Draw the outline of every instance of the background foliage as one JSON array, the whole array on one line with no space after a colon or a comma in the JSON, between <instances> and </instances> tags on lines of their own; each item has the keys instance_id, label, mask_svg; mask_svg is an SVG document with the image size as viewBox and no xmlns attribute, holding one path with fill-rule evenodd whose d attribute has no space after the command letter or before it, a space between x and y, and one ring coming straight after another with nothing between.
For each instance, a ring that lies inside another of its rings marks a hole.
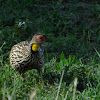
<instances>
[{"instance_id":1,"label":"background foliage","mask_svg":"<svg viewBox=\"0 0 100 100\"><path fill-rule=\"evenodd\" d=\"M76 93L76 97L75 95L76 100L87 100L85 99L94 100L100 100L100 53L99 55L100 47L100 4L99 0L61 0L12 0L0 0L0 77L1 75L0 82L0 99L16 100L29 100L31 92L36 90L36 95L35 100L54 100L56 97L60 79L62 71L64 70L64 74L60 90L59 96L59 100L64 100L67 90L68 94L67 99L70 100L72 99L73 91L73 82L76 76L78 79L78 83ZM24 40L32 38L30 37L38 31L44 33L50 39L50 43L46 44L44 52L45 60L45 64L43 70L43 76L44 80L41 79L36 70L26 72L26 76L25 83L22 83L20 77L17 72L12 69L9 63L9 53L12 46L17 43ZM20 25L23 21L25 24Z\"/></svg>"}]
</instances>

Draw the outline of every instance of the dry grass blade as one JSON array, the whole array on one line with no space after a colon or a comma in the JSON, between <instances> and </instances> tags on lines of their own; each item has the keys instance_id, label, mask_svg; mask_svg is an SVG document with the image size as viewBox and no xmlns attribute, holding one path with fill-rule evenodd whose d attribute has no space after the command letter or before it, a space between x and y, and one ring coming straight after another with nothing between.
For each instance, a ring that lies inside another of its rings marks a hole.
<instances>
[{"instance_id":1,"label":"dry grass blade","mask_svg":"<svg viewBox=\"0 0 100 100\"><path fill-rule=\"evenodd\" d=\"M100 59L100 53L96 50L95 46L94 48Z\"/></svg>"},{"instance_id":2,"label":"dry grass blade","mask_svg":"<svg viewBox=\"0 0 100 100\"><path fill-rule=\"evenodd\" d=\"M66 95L64 100L67 100L68 92L67 90Z\"/></svg>"},{"instance_id":3,"label":"dry grass blade","mask_svg":"<svg viewBox=\"0 0 100 100\"><path fill-rule=\"evenodd\" d=\"M33 100L34 99L36 95L36 90L35 92L34 90L30 96L30 100Z\"/></svg>"},{"instance_id":4,"label":"dry grass blade","mask_svg":"<svg viewBox=\"0 0 100 100\"><path fill-rule=\"evenodd\" d=\"M13 100L14 95L16 94L15 90L15 86L14 89L11 95L10 95L8 90L7 92L7 96L8 100Z\"/></svg>"},{"instance_id":5,"label":"dry grass blade","mask_svg":"<svg viewBox=\"0 0 100 100\"><path fill-rule=\"evenodd\" d=\"M75 100L75 95L77 84L77 78L75 78L74 83L73 95L73 96L72 100Z\"/></svg>"},{"instance_id":6,"label":"dry grass blade","mask_svg":"<svg viewBox=\"0 0 100 100\"><path fill-rule=\"evenodd\" d=\"M12 100L12 98L10 94L9 95L9 91L7 91L7 96L8 100Z\"/></svg>"},{"instance_id":7,"label":"dry grass blade","mask_svg":"<svg viewBox=\"0 0 100 100\"><path fill-rule=\"evenodd\" d=\"M64 69L62 72L62 74L60 80L59 87L58 88L57 95L55 100L58 100L58 96L59 94L62 81L64 73Z\"/></svg>"},{"instance_id":8,"label":"dry grass blade","mask_svg":"<svg viewBox=\"0 0 100 100\"><path fill-rule=\"evenodd\" d=\"M5 95L6 83L4 83L3 95L3 99L1 100L5 100Z\"/></svg>"},{"instance_id":9,"label":"dry grass blade","mask_svg":"<svg viewBox=\"0 0 100 100\"><path fill-rule=\"evenodd\" d=\"M2 49L5 44L7 43L5 42L1 45L0 49Z\"/></svg>"}]
</instances>

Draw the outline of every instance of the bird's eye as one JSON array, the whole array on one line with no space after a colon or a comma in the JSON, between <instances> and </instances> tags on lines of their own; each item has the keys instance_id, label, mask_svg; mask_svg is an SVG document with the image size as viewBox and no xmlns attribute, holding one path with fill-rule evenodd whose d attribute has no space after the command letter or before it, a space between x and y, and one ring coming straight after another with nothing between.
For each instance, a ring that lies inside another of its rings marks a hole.
<instances>
[{"instance_id":1,"label":"bird's eye","mask_svg":"<svg viewBox=\"0 0 100 100\"><path fill-rule=\"evenodd\" d=\"M41 36L40 39L43 39Z\"/></svg>"}]
</instances>

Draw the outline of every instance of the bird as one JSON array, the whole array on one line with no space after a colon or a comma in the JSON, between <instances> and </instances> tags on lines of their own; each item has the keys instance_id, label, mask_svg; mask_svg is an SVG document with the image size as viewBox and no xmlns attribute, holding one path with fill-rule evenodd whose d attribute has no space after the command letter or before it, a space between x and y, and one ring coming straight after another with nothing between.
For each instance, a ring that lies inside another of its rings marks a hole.
<instances>
[{"instance_id":1,"label":"bird","mask_svg":"<svg viewBox=\"0 0 100 100\"><path fill-rule=\"evenodd\" d=\"M37 34L33 35L33 38L29 41L25 40L27 41L23 41L14 45L11 49L10 54L10 58L9 56L10 60L10 64L14 70L16 70L21 76L22 81L24 79L24 75L26 71L34 69L38 70L39 73L42 73L42 68L44 64L44 59L43 52L41 48L41 45L49 41L48 40L48 39L45 35L41 34Z\"/></svg>"}]
</instances>

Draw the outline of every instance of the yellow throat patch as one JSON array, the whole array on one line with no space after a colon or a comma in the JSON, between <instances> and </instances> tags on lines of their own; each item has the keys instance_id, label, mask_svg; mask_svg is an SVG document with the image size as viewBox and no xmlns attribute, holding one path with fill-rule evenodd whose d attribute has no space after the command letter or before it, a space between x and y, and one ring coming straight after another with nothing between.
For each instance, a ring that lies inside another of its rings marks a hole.
<instances>
[{"instance_id":1,"label":"yellow throat patch","mask_svg":"<svg viewBox=\"0 0 100 100\"><path fill-rule=\"evenodd\" d=\"M41 44L33 44L32 46L32 50L34 51L38 51L37 50L40 45Z\"/></svg>"}]
</instances>

